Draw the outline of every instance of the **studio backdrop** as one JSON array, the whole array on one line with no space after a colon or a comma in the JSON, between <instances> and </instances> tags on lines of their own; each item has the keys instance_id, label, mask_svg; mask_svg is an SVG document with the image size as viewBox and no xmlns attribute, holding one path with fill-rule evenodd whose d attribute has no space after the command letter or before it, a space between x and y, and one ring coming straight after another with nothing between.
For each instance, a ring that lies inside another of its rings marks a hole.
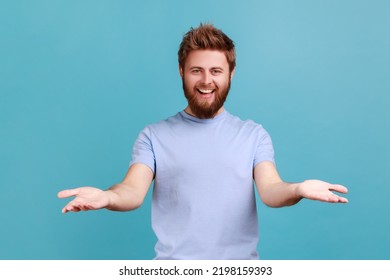
<instances>
[{"instance_id":1,"label":"studio backdrop","mask_svg":"<svg viewBox=\"0 0 390 280\"><path fill-rule=\"evenodd\" d=\"M260 239L258 247L261 259L390 259L389 185L390 55L390 2L385 0L275 1L177 1L106 1L14 0L0 3L0 259L150 259L154 257L155 237L151 228L151 188L141 208L131 212L102 211L62 214L61 210L68 200L60 200L55 195L62 189L83 186L94 186L105 189L122 180L131 159L132 146L140 130L147 125L168 117L184 109L186 105L178 70L177 51L183 35L201 22L212 23L234 39L237 51L237 66L225 109L243 119L251 119L265 127L272 137L277 167L283 179L290 182L314 178L345 185L349 188L348 204L332 204L304 201L295 206L278 209L268 208L257 198Z\"/></svg>"}]
</instances>

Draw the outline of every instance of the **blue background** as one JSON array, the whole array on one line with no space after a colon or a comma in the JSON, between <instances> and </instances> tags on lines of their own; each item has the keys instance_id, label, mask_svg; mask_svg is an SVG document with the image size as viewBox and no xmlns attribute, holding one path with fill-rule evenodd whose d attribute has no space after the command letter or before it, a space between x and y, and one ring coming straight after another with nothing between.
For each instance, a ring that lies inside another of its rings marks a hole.
<instances>
[{"instance_id":1,"label":"blue background","mask_svg":"<svg viewBox=\"0 0 390 280\"><path fill-rule=\"evenodd\" d=\"M67 200L58 200L56 194L61 189L89 185L105 189L122 179L130 162L132 145L138 133L144 126L174 114L185 107L177 63L177 49L184 33L201 22L212 22L235 41L237 49L237 66L226 108L243 119L249 118L264 125L273 138L278 169L285 181L294 181L315 178L346 185L350 189L348 205L333 205L305 200L295 206L279 209L268 208L259 202L260 238L259 251L263 259L390 259L389 187L388 182L389 163L390 23L390 2L369 0L287 1L96 1L21 1L1 1L0 8L0 222L0 259L152 259L155 239L150 224L150 191L143 206L136 211L123 213L102 211L62 215L61 210Z\"/></svg>"}]
</instances>

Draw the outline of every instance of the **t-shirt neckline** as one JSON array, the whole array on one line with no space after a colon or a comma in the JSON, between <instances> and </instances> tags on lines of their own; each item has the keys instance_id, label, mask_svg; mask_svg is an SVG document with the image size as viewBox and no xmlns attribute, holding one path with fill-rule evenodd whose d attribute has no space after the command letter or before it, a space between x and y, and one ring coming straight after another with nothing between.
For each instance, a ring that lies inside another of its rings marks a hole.
<instances>
[{"instance_id":1,"label":"t-shirt neckline","mask_svg":"<svg viewBox=\"0 0 390 280\"><path fill-rule=\"evenodd\" d=\"M203 119L198 118L189 114L184 110L180 112L180 115L184 118L186 119L194 122L207 124L208 123L214 123L219 121L223 119L228 113L225 108L223 111L214 117L213 118Z\"/></svg>"}]
</instances>

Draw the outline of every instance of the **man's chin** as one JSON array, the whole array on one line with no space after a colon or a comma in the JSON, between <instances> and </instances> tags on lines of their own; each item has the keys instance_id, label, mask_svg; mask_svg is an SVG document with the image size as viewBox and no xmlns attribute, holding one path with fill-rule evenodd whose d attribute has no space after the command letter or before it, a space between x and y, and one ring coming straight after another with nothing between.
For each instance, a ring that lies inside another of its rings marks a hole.
<instances>
[{"instance_id":1,"label":"man's chin","mask_svg":"<svg viewBox=\"0 0 390 280\"><path fill-rule=\"evenodd\" d=\"M209 119L215 117L218 113L221 108L222 107L215 107L211 106L205 107L207 106L201 106L197 105L189 104L191 111L195 116L201 119Z\"/></svg>"}]
</instances>

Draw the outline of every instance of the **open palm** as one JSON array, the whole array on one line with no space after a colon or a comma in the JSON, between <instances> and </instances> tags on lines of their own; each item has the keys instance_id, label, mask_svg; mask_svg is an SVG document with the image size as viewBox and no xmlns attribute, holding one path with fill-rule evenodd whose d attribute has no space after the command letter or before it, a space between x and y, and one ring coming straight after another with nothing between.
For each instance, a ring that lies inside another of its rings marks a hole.
<instances>
[{"instance_id":1,"label":"open palm","mask_svg":"<svg viewBox=\"0 0 390 280\"><path fill-rule=\"evenodd\" d=\"M108 193L97 188L86 186L88 187L82 187L74 189L64 190L58 193L58 198L65 198L75 196L75 198L66 205L62 210L63 213L70 212L75 212L100 209L106 207L109 203L109 198Z\"/></svg>"}]
</instances>

